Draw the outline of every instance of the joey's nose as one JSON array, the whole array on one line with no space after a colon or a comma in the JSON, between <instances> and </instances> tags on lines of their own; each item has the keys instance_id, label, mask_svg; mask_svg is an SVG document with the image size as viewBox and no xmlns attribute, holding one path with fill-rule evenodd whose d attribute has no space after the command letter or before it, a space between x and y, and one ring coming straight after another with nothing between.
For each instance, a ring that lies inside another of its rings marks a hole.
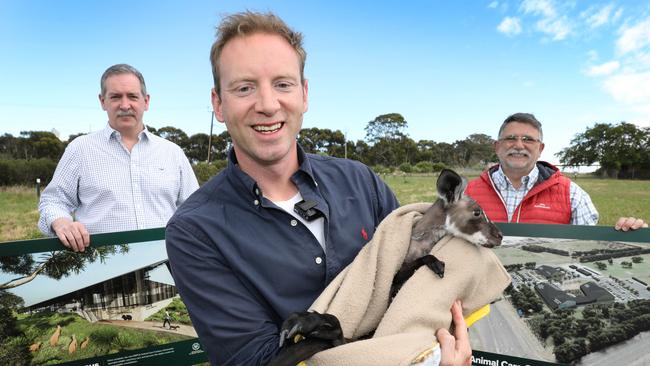
<instances>
[{"instance_id":1,"label":"joey's nose","mask_svg":"<svg viewBox=\"0 0 650 366\"><path fill-rule=\"evenodd\" d=\"M497 246L501 245L502 239L503 239L503 235L501 231L497 228L495 228L494 231L494 245Z\"/></svg>"}]
</instances>

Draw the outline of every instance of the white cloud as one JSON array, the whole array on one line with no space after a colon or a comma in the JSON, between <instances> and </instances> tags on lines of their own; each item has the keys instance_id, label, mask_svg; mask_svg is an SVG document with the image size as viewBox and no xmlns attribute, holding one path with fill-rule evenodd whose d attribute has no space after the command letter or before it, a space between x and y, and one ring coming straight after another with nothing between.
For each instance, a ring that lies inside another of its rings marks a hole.
<instances>
[{"instance_id":1,"label":"white cloud","mask_svg":"<svg viewBox=\"0 0 650 366\"><path fill-rule=\"evenodd\" d=\"M622 54L626 54L626 53L639 50L649 45L650 45L650 18L649 18L631 27L623 27L620 31L621 35L618 39L616 43L618 51Z\"/></svg>"},{"instance_id":2,"label":"white cloud","mask_svg":"<svg viewBox=\"0 0 650 366\"><path fill-rule=\"evenodd\" d=\"M637 52L631 60L635 64L637 68L642 69L650 69L650 52Z\"/></svg>"},{"instance_id":3,"label":"white cloud","mask_svg":"<svg viewBox=\"0 0 650 366\"><path fill-rule=\"evenodd\" d=\"M571 33L573 26L566 15L559 15L554 2L551 0L525 0L521 3L519 11L526 15L530 15L540 18L536 23L536 29L541 32L551 36L551 40L563 40Z\"/></svg>"},{"instance_id":4,"label":"white cloud","mask_svg":"<svg viewBox=\"0 0 650 366\"><path fill-rule=\"evenodd\" d=\"M536 25L537 29L544 33L548 34L552 36L553 40L562 40L566 38L571 31L572 27L568 19L564 16L560 18L554 18L548 17L538 21Z\"/></svg>"},{"instance_id":5,"label":"white cloud","mask_svg":"<svg viewBox=\"0 0 650 366\"><path fill-rule=\"evenodd\" d=\"M621 17L623 12L623 9L621 8L619 8L616 12L612 18L612 23L614 23L618 21Z\"/></svg>"},{"instance_id":6,"label":"white cloud","mask_svg":"<svg viewBox=\"0 0 650 366\"><path fill-rule=\"evenodd\" d=\"M491 2L488 6L488 8L497 8L499 4L498 1L495 1Z\"/></svg>"},{"instance_id":7,"label":"white cloud","mask_svg":"<svg viewBox=\"0 0 650 366\"><path fill-rule=\"evenodd\" d=\"M596 7L591 7L581 14L581 18L582 17L586 18L587 25L592 29L594 29L604 25L608 23L610 19L610 15L613 9L613 5L610 4L605 6L598 10ZM620 13L618 16L620 17Z\"/></svg>"},{"instance_id":8,"label":"white cloud","mask_svg":"<svg viewBox=\"0 0 650 366\"><path fill-rule=\"evenodd\" d=\"M519 18L513 17L505 17L502 21L497 27L498 31L508 36L514 36L521 33L522 29Z\"/></svg>"},{"instance_id":9,"label":"white cloud","mask_svg":"<svg viewBox=\"0 0 650 366\"><path fill-rule=\"evenodd\" d=\"M650 71L643 72L629 72L617 74L609 77L605 80L603 85L606 91L611 94L614 99L625 104L637 105L637 108L641 106L650 104L650 75Z\"/></svg>"},{"instance_id":10,"label":"white cloud","mask_svg":"<svg viewBox=\"0 0 650 366\"><path fill-rule=\"evenodd\" d=\"M588 69L586 73L590 76L605 76L611 74L620 68L620 63L617 61L612 61L601 64L593 66Z\"/></svg>"},{"instance_id":11,"label":"white cloud","mask_svg":"<svg viewBox=\"0 0 650 366\"><path fill-rule=\"evenodd\" d=\"M599 57L598 53L597 51L592 49L587 52L587 56L589 61L591 62L595 62L598 61Z\"/></svg>"},{"instance_id":12,"label":"white cloud","mask_svg":"<svg viewBox=\"0 0 650 366\"><path fill-rule=\"evenodd\" d=\"M545 17L549 17L551 18L556 16L556 12L555 8L552 3L548 0L524 0L521 5L521 10L523 10L525 14L542 15Z\"/></svg>"}]
</instances>

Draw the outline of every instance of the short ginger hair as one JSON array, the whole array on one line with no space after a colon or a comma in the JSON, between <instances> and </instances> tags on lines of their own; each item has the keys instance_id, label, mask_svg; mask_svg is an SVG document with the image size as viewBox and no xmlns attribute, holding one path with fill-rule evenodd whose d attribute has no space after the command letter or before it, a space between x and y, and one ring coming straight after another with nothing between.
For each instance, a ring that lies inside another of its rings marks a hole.
<instances>
[{"instance_id":1,"label":"short ginger hair","mask_svg":"<svg viewBox=\"0 0 650 366\"><path fill-rule=\"evenodd\" d=\"M293 30L287 26L285 22L273 13L261 13L249 11L233 14L225 17L217 28L216 39L211 47L210 56L215 90L220 97L221 93L219 70L219 60L224 47L232 39L238 37L242 37L258 33L278 35L285 39L294 49L299 57L301 82L304 82L304 69L306 57L306 52L303 47L302 43L303 37L301 33Z\"/></svg>"}]
</instances>

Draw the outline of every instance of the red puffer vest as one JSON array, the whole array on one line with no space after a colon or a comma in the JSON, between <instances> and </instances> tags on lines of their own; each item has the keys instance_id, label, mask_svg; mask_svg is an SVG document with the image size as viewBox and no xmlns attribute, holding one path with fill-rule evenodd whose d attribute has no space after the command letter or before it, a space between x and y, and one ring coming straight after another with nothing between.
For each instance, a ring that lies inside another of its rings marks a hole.
<instances>
[{"instance_id":1,"label":"red puffer vest","mask_svg":"<svg viewBox=\"0 0 650 366\"><path fill-rule=\"evenodd\" d=\"M571 220L570 185L570 180L562 175L558 168L549 163L541 161L537 163L540 173L538 181L528 193L516 209L512 218L512 222L549 224L569 224ZM491 178L490 174L498 169L498 164L483 172L480 177L470 182L467 187L465 193L474 199L481 207L492 221L499 222L508 222L506 207Z\"/></svg>"}]
</instances>

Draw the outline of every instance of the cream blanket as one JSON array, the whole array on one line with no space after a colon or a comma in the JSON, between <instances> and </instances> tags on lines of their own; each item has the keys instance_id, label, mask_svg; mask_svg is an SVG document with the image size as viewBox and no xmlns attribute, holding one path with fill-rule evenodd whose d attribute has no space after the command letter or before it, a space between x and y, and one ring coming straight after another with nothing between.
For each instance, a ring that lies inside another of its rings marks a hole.
<instances>
[{"instance_id":1,"label":"cream blanket","mask_svg":"<svg viewBox=\"0 0 650 366\"><path fill-rule=\"evenodd\" d=\"M318 353L305 362L310 366L347 365L361 366L394 365L410 365L418 355L430 349L436 344L435 331L440 328L449 328L451 321L450 305L457 299L462 300L464 316L470 314L496 299L510 282L510 277L492 251L457 238L447 236L436 244L430 253L446 263L444 278L440 278L427 267L422 267L407 281L388 307L389 293L393 277L403 262L410 240L412 226L422 215L430 205L422 203L404 206L391 213L379 226L372 241L363 248L352 263L343 270L328 286L309 309L324 313L329 313L339 317L345 338L356 338L367 334L376 328L373 338L350 343Z\"/></svg>"}]
</instances>

